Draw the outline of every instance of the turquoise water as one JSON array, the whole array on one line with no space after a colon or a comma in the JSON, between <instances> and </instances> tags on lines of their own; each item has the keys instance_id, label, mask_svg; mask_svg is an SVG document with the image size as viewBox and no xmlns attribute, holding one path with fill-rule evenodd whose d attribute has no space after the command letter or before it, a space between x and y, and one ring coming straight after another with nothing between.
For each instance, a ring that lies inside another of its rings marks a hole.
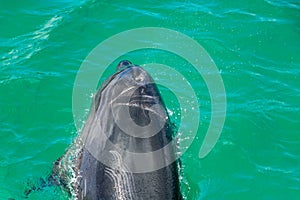
<instances>
[{"instance_id":1,"label":"turquoise water","mask_svg":"<svg viewBox=\"0 0 300 200\"><path fill-rule=\"evenodd\" d=\"M187 199L298 199L300 195L300 81L300 3L296 0L281 1L275 0L232 1L228 2L218 0L214 1L117 1L113 2L93 0L77 1L62 0L46 1L32 1L1 0L0 5L0 45L0 132L1 136L0 161L0 199L16 198L21 199L27 184L33 184L50 172L53 161L62 155L77 134L72 115L72 91L77 72L82 62L92 49L102 41L117 33L130 29L142 27L164 27L181 32L193 38L206 49L216 64L223 79L227 98L227 111L226 120L221 136L212 152L203 159L199 159L198 152L210 122L211 113L209 92L202 78L193 71L185 60L167 52L148 50L132 52L122 56L138 64L154 62L166 64L181 72L188 79L195 90L201 106L200 126L195 139L182 158L182 189ZM193 126L193 119L180 124L178 103L167 89L161 88L163 97L175 123L186 127ZM32 194L29 199L68 199L59 188L51 187ZM110 67L107 73L112 73L118 59ZM186 95L183 89L180 94Z\"/></svg>"}]
</instances>

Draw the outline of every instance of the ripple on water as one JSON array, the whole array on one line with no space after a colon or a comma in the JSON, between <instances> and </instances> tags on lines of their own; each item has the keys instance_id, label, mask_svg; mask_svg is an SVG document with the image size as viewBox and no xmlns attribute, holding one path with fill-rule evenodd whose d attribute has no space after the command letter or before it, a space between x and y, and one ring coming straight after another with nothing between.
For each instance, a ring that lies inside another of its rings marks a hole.
<instances>
[{"instance_id":1,"label":"ripple on water","mask_svg":"<svg viewBox=\"0 0 300 200\"><path fill-rule=\"evenodd\" d=\"M62 16L55 16L51 18L48 21L38 29L36 31L16 37L11 40L13 46L17 46L17 48L14 48L10 50L7 54L2 56L2 58L0 58L4 61L2 62L3 66L7 66L11 65L11 66L20 64L21 62L29 59L44 48L43 43L44 42L48 39L51 32L54 28L58 26L59 22L63 19Z\"/></svg>"},{"instance_id":2,"label":"ripple on water","mask_svg":"<svg viewBox=\"0 0 300 200\"><path fill-rule=\"evenodd\" d=\"M300 4L298 0L288 0L284 1L278 0L264 0L264 1L273 6L280 7L282 8L283 7L295 9L300 10Z\"/></svg>"}]
</instances>

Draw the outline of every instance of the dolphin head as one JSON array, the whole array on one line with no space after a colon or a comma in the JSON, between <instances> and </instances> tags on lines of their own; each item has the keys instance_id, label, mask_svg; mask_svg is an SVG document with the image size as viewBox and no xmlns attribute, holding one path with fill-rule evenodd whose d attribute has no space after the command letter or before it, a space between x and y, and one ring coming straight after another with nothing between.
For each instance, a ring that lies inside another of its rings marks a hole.
<instances>
[{"instance_id":1,"label":"dolphin head","mask_svg":"<svg viewBox=\"0 0 300 200\"><path fill-rule=\"evenodd\" d=\"M86 124L84 132L88 131L86 147L90 152L94 153L94 157L99 157L103 158L103 155L97 155L101 152L106 152L116 147L119 149L124 150L126 155L121 155L126 157L127 152L151 152L161 148L171 141L172 136L170 131L171 127L164 103L161 97L158 89L151 76L141 67L133 64L126 60L119 63L117 69L118 71L111 76L100 88L97 93L94 100L94 113L90 114L91 118Z\"/></svg>"}]
</instances>

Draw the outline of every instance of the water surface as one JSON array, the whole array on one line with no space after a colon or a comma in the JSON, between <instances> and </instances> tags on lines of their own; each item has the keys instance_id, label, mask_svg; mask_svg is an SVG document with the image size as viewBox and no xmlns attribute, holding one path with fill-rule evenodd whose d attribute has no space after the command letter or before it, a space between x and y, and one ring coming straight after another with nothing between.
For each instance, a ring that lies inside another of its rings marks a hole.
<instances>
[{"instance_id":1,"label":"water surface","mask_svg":"<svg viewBox=\"0 0 300 200\"><path fill-rule=\"evenodd\" d=\"M53 161L59 157L69 145L77 134L72 118L72 92L74 80L81 63L91 50L102 41L115 34L129 29L143 27L163 27L179 31L193 38L207 50L221 72L227 94L227 117L222 134L217 144L211 153L203 159L198 159L198 153L209 124L211 114L209 93L205 84L199 75L190 70L190 65L183 59L164 52L144 50L130 53L123 56L138 64L153 62L166 64L183 73L197 92L198 99L201 105L200 127L195 140L182 158L183 168L182 188L187 199L291 199L298 199L300 195L300 86L299 82L300 68L300 5L298 0L286 0L222 1L218 0L210 1L117 1L113 2L96 0L72 1L68 0L40 1L26 0L24 1L4 0L0 2L0 59L0 134L1 138L0 159L0 199L12 198L20 199L27 183L33 184L50 172ZM68 199L59 188L51 187L32 194L29 199ZM172 93L162 89L162 95L172 113L172 118L177 124L180 113ZM191 120L182 126L191 126L195 122Z\"/></svg>"}]
</instances>

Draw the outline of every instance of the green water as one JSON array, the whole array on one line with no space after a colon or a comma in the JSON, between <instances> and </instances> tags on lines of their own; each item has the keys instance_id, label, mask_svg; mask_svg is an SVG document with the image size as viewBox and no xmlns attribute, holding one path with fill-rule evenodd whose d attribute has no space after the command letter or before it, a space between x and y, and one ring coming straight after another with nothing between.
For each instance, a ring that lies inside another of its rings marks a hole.
<instances>
[{"instance_id":1,"label":"green water","mask_svg":"<svg viewBox=\"0 0 300 200\"><path fill-rule=\"evenodd\" d=\"M184 74L195 90L201 106L200 126L194 141L182 158L182 188L186 199L299 199L300 195L300 72L300 4L298 0L292 0L206 1L102 1L98 0L72 1L68 0L40 1L27 0L23 1L11 0L0 0L0 56L1 60L0 71L0 199L16 198L21 199L27 183L35 183L41 177L45 177L51 170L52 162L60 156L69 145L77 134L72 115L72 91L77 72L82 62L92 49L102 41L117 33L133 28L146 27L164 27L181 32L191 37L204 47L215 62L223 79L226 90L227 104L226 120L221 136L212 152L203 159L199 159L198 152L209 125L211 113L209 92L201 77L189 69L190 65L186 61L167 52L144 50L129 53L122 56L138 64L154 62L168 65ZM193 118L181 125L178 119L179 112L178 103L167 89L161 88L163 97L169 110L173 112L171 117L176 124L188 127L194 124ZM50 187L32 194L29 199L67 199L66 195L58 188ZM108 69L113 69L118 60Z\"/></svg>"}]
</instances>

